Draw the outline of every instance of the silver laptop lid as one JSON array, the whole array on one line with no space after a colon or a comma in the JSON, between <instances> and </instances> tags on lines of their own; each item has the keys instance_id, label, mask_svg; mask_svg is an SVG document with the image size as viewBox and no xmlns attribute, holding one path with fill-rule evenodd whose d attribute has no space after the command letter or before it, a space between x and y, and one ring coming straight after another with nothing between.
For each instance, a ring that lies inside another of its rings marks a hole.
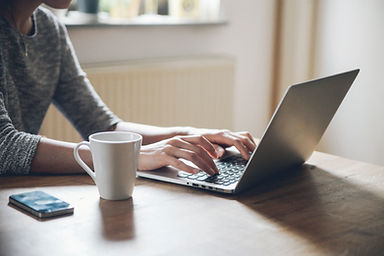
<instances>
[{"instance_id":1,"label":"silver laptop lid","mask_svg":"<svg viewBox=\"0 0 384 256\"><path fill-rule=\"evenodd\" d=\"M241 179L236 189L236 192L246 189L263 179L276 173L304 163L311 155L341 103L360 70L356 69L351 71L290 86L287 90L264 133L258 146L253 154Z\"/></svg>"}]
</instances>

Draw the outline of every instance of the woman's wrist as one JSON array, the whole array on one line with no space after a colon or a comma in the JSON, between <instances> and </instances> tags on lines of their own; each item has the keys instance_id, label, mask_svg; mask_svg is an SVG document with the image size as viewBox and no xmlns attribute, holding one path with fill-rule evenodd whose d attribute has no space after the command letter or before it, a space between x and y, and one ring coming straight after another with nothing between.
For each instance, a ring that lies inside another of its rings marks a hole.
<instances>
[{"instance_id":1,"label":"woman's wrist","mask_svg":"<svg viewBox=\"0 0 384 256\"><path fill-rule=\"evenodd\" d=\"M178 127L173 127L170 129L172 134L174 135L170 137L179 136L186 136L195 134L196 128L191 127L187 126L180 126Z\"/></svg>"},{"instance_id":2,"label":"woman's wrist","mask_svg":"<svg viewBox=\"0 0 384 256\"><path fill-rule=\"evenodd\" d=\"M190 127L183 127L185 132L185 135L202 135L216 133L220 131L221 130L215 129L200 128Z\"/></svg>"}]
</instances>

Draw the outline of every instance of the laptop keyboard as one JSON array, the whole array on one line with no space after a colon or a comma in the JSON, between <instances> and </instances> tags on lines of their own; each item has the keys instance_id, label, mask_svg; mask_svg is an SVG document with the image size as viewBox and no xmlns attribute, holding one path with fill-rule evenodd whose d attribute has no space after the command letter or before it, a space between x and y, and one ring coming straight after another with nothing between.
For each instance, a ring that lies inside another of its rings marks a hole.
<instances>
[{"instance_id":1,"label":"laptop keyboard","mask_svg":"<svg viewBox=\"0 0 384 256\"><path fill-rule=\"evenodd\" d=\"M191 180L202 181L215 184L227 186L237 182L241 176L244 170L247 163L247 160L246 160L240 156L232 156L216 162L216 164L220 172L217 174L210 176L201 170L198 174L193 174L181 171L178 174L179 177L184 178Z\"/></svg>"}]
</instances>

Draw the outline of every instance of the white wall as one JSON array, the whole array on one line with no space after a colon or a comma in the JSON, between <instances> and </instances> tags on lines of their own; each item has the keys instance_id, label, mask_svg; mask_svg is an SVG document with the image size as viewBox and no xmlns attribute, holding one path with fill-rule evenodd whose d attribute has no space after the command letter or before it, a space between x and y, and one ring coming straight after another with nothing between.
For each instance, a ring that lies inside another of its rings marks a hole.
<instances>
[{"instance_id":1,"label":"white wall","mask_svg":"<svg viewBox=\"0 0 384 256\"><path fill-rule=\"evenodd\" d=\"M380 0L363 1L359 0L321 0L319 4L319 15L316 59L315 68L317 75L324 75L354 68L360 68L361 72L331 124L322 141L320 149L336 154L383 165L384 161L384 31L384 1Z\"/></svg>"},{"instance_id":2,"label":"white wall","mask_svg":"<svg viewBox=\"0 0 384 256\"><path fill-rule=\"evenodd\" d=\"M249 130L256 136L261 136L268 120L269 106L273 43L274 15L275 1L267 0L244 0L240 1L228 0L223 0L222 3L225 14L229 21L228 25L214 26L162 26L106 28L73 28L69 29L70 36L74 45L81 63L86 63L147 58L207 54L228 54L234 56L237 60L237 66L235 82L236 89L235 93L234 126L235 130Z\"/></svg>"}]
</instances>

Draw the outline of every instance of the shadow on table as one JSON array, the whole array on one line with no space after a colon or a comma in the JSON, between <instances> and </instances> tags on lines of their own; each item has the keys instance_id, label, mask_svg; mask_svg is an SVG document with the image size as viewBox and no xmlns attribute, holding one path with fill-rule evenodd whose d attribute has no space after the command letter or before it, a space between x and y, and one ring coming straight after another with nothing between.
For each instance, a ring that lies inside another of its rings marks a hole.
<instances>
[{"instance_id":1,"label":"shadow on table","mask_svg":"<svg viewBox=\"0 0 384 256\"><path fill-rule=\"evenodd\" d=\"M289 174L268 181L259 187L236 196L235 199L259 214L306 239L328 252L334 254L351 254L376 255L381 254L384 250L384 199L377 195L330 173L325 170L305 164L303 167Z\"/></svg>"},{"instance_id":2,"label":"shadow on table","mask_svg":"<svg viewBox=\"0 0 384 256\"><path fill-rule=\"evenodd\" d=\"M100 198L99 207L101 212L103 232L103 237L108 240L119 241L126 240L130 240L135 238L134 211L133 199L115 201L109 200L105 200Z\"/></svg>"}]
</instances>

